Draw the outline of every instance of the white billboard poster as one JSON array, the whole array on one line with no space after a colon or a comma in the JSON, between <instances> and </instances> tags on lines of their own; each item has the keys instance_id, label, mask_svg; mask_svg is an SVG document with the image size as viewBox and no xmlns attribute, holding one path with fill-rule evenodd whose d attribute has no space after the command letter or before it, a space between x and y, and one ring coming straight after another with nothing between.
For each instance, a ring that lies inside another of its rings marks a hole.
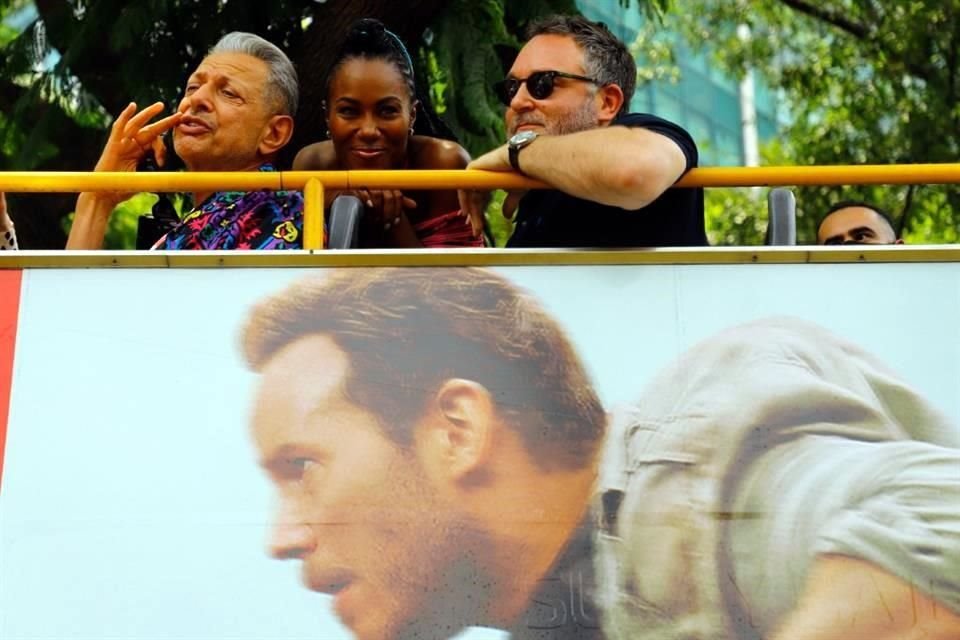
<instances>
[{"instance_id":1,"label":"white billboard poster","mask_svg":"<svg viewBox=\"0 0 960 640\"><path fill-rule=\"evenodd\" d=\"M876 630L912 628L947 633L960 618L960 275L960 263L876 265L600 266L469 268L27 270L3 282L7 309L0 359L10 368L9 415L0 443L0 639L76 639L443 638L457 636L535 638L791 638L800 629L827 629L821 637L879 637Z\"/></svg>"}]
</instances>

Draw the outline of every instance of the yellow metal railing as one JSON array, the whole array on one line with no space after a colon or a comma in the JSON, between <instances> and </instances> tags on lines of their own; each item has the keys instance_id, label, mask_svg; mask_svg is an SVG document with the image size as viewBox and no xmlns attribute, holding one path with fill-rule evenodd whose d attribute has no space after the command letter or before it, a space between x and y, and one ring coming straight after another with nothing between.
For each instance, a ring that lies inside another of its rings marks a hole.
<instances>
[{"instance_id":1,"label":"yellow metal railing","mask_svg":"<svg viewBox=\"0 0 960 640\"><path fill-rule=\"evenodd\" d=\"M303 189L304 199L304 213L303 238L304 248L311 249L324 247L324 201L325 189L323 184L316 178L311 178L306 181Z\"/></svg>"},{"instance_id":2,"label":"yellow metal railing","mask_svg":"<svg viewBox=\"0 0 960 640\"><path fill-rule=\"evenodd\" d=\"M545 188L545 184L514 173L455 170L391 170L387 171L187 172L167 173L91 172L0 172L0 192L95 192L99 191L152 192L208 192L220 190L300 190L304 192L304 249L317 249L323 247L323 227L324 195L326 191L361 188L378 189L520 189ZM960 163L944 164L800 166L760 167L711 167L691 170L676 184L680 187L728 187L884 184L960 184Z\"/></svg>"},{"instance_id":3,"label":"yellow metal railing","mask_svg":"<svg viewBox=\"0 0 960 640\"><path fill-rule=\"evenodd\" d=\"M321 249L324 245L324 195L327 190L343 190L355 188L381 189L385 188L430 190L439 189L514 189L545 188L543 184L514 173L450 170L417 171L413 170L384 171L197 172L160 172L142 173L120 172L0 172L0 191L33 193L54 192L210 192L220 190L299 190L304 192L304 249Z\"/></svg>"},{"instance_id":4,"label":"yellow metal railing","mask_svg":"<svg viewBox=\"0 0 960 640\"><path fill-rule=\"evenodd\" d=\"M939 164L855 165L753 167L721 167L694 169L678 182L678 186L691 187L809 186L878 185L942 184L960 183L960 162Z\"/></svg>"},{"instance_id":5,"label":"yellow metal railing","mask_svg":"<svg viewBox=\"0 0 960 640\"><path fill-rule=\"evenodd\" d=\"M0 172L0 189L12 192L93 192L98 191L207 192L227 189L231 190L282 189L303 190L308 180L317 179L327 190L360 188L431 189L488 189L543 188L542 184L515 173L455 170L391 170L387 171L297 171L275 172L160 172L142 173L120 172Z\"/></svg>"}]
</instances>

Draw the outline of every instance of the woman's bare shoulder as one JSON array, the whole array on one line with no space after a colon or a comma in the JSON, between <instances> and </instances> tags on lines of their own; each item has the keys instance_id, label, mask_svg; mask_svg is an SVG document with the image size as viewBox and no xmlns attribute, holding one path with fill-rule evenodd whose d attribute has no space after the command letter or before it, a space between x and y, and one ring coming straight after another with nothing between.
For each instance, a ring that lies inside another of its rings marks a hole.
<instances>
[{"instance_id":1,"label":"woman's bare shoulder","mask_svg":"<svg viewBox=\"0 0 960 640\"><path fill-rule=\"evenodd\" d=\"M331 141L327 140L311 144L301 149L297 154L292 165L294 170L331 170L336 168L336 155L335 150Z\"/></svg>"},{"instance_id":2,"label":"woman's bare shoulder","mask_svg":"<svg viewBox=\"0 0 960 640\"><path fill-rule=\"evenodd\" d=\"M414 168L421 169L460 169L465 168L471 159L469 153L460 145L455 142L427 136L416 135L411 138L412 156Z\"/></svg>"}]
</instances>

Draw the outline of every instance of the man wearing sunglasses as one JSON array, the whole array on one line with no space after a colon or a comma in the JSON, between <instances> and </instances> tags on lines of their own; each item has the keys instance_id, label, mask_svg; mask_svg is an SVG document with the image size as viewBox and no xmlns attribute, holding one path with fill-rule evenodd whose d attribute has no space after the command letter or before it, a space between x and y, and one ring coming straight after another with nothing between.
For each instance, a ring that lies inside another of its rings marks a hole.
<instances>
[{"instance_id":1,"label":"man wearing sunglasses","mask_svg":"<svg viewBox=\"0 0 960 640\"><path fill-rule=\"evenodd\" d=\"M696 145L687 132L674 124L652 115L626 113L635 88L636 65L626 46L603 25L580 17L553 16L531 26L528 42L520 52L505 80L496 87L506 107L505 119L510 142L474 160L467 168L500 171L517 171L550 185L553 189L510 195L504 206L505 215L512 216L519 200L515 230L508 247L706 246L702 189L670 189L675 182L699 161ZM483 214L463 196L460 204L475 220Z\"/></svg>"}]
</instances>

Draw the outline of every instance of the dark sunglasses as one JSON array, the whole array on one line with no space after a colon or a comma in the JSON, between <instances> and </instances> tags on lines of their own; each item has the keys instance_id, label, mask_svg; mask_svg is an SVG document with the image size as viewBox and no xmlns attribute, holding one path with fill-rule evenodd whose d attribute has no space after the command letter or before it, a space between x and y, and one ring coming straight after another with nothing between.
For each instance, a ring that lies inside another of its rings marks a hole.
<instances>
[{"instance_id":1,"label":"dark sunglasses","mask_svg":"<svg viewBox=\"0 0 960 640\"><path fill-rule=\"evenodd\" d=\"M551 95L554 89L556 78L565 78L598 84L596 80L584 76L551 70L549 71L539 71L532 73L525 79L511 78L495 83L494 88L499 98L503 104L508 106L523 84L526 83L528 92L534 99L541 100L545 99Z\"/></svg>"}]
</instances>

